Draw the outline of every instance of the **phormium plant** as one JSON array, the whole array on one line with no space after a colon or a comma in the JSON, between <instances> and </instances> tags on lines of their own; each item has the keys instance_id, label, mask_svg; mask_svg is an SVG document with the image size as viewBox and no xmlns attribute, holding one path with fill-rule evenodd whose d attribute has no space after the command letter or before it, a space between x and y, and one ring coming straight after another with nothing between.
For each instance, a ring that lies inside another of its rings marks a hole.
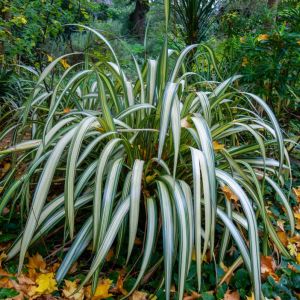
<instances>
[{"instance_id":1,"label":"phormium plant","mask_svg":"<svg viewBox=\"0 0 300 300\"><path fill-rule=\"evenodd\" d=\"M8 253L9 259L19 254L19 272L22 267L27 250L33 243L65 221L65 240L73 240L56 275L58 282L62 280L72 265L92 242L94 258L82 286L92 278L94 289L106 256L112 245L116 245L116 256L121 247L127 246L127 261L131 260L137 229L145 235L142 260L139 273L133 290L137 287L149 266L151 255L157 245L156 241L161 239L163 244L164 280L166 299L170 298L173 269L178 267L178 298L183 299L185 280L191 264L193 248L195 249L199 291L201 280L201 266L207 250L222 263L229 244L229 239L233 240L251 277L255 299L261 299L260 258L260 249L267 249L271 241L285 256L289 255L279 239L267 213L264 196L266 185L273 189L288 215L292 234L294 230L294 217L287 198L279 186L290 168L282 134L275 116L263 100L253 94L239 91L230 85L239 79L237 75L220 83L198 81L197 74L188 72L184 66L184 57L198 45L190 45L178 55L173 65L168 56L177 54L168 50L167 38L158 59L149 59L141 70L136 62L137 79L134 84L126 77L110 44L100 33L82 25L78 25L94 34L106 44L114 58L114 62L104 61L95 62L87 56L84 62L72 66L66 70L52 90L45 90L44 83L53 69L64 56L53 61L40 76L32 95L25 104L20 121L20 125L32 124L32 139L1 152L1 158L21 150L16 163L27 162L29 167L20 179L14 180L15 167L3 180L4 194L0 203L0 211L11 201L19 201L27 219L25 228ZM64 177L64 192L52 201L46 201L53 182ZM234 196L238 198L238 204L234 204L228 199ZM216 233L216 225L222 229L222 236ZM83 224L74 220L86 220ZM34 192L30 197L33 186Z\"/></svg>"}]
</instances>

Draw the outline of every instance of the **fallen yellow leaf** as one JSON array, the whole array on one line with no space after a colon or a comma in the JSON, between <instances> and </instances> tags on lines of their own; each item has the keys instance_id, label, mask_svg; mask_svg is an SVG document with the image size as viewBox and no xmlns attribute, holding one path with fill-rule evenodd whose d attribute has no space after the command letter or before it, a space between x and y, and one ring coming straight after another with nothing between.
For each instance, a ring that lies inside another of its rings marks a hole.
<instances>
[{"instance_id":1,"label":"fallen yellow leaf","mask_svg":"<svg viewBox=\"0 0 300 300\"><path fill-rule=\"evenodd\" d=\"M294 217L299 220L300 220L300 213L294 213Z\"/></svg>"},{"instance_id":2,"label":"fallen yellow leaf","mask_svg":"<svg viewBox=\"0 0 300 300\"><path fill-rule=\"evenodd\" d=\"M293 188L293 191L296 196L297 202L300 202L300 186L296 188Z\"/></svg>"},{"instance_id":3,"label":"fallen yellow leaf","mask_svg":"<svg viewBox=\"0 0 300 300\"><path fill-rule=\"evenodd\" d=\"M28 258L29 260L26 266L30 269L34 269L40 272L46 272L46 263L43 258L39 253L37 253L33 256Z\"/></svg>"},{"instance_id":4,"label":"fallen yellow leaf","mask_svg":"<svg viewBox=\"0 0 300 300\"><path fill-rule=\"evenodd\" d=\"M95 293L92 297L91 288L91 286L88 286L85 291L85 295L87 299L97 300L104 299L111 297L112 295L109 291L110 288L112 283L112 280L108 279L101 279L100 281L99 279L98 285L96 289Z\"/></svg>"},{"instance_id":5,"label":"fallen yellow leaf","mask_svg":"<svg viewBox=\"0 0 300 300\"><path fill-rule=\"evenodd\" d=\"M54 277L54 273L48 273L44 274L39 274L36 280L37 287L32 287L30 294L32 296L38 294L40 295L45 294L50 294L55 291L57 290L57 283Z\"/></svg>"},{"instance_id":6,"label":"fallen yellow leaf","mask_svg":"<svg viewBox=\"0 0 300 300\"><path fill-rule=\"evenodd\" d=\"M213 142L213 149L216 151L223 150L225 147L225 145L223 144L218 143L220 142L214 141Z\"/></svg>"},{"instance_id":7,"label":"fallen yellow leaf","mask_svg":"<svg viewBox=\"0 0 300 300\"><path fill-rule=\"evenodd\" d=\"M288 239L286 233L282 231L278 231L277 234L277 235L284 246L287 246L288 244Z\"/></svg>"},{"instance_id":8,"label":"fallen yellow leaf","mask_svg":"<svg viewBox=\"0 0 300 300\"><path fill-rule=\"evenodd\" d=\"M76 300L83 300L84 298L84 290L81 288L80 290L76 291L78 287L77 283L78 282L74 281L65 280L65 283L64 288L62 292L63 296L67 299Z\"/></svg>"}]
</instances>

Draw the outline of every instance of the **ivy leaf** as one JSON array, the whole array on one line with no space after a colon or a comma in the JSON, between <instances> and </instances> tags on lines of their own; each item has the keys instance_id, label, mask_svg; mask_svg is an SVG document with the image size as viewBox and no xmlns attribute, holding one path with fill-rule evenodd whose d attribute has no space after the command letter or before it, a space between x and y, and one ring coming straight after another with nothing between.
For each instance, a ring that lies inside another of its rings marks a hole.
<instances>
[{"instance_id":1,"label":"ivy leaf","mask_svg":"<svg viewBox=\"0 0 300 300\"><path fill-rule=\"evenodd\" d=\"M12 298L18 295L19 293L13 289L7 288L0 288L0 299L3 299Z\"/></svg>"}]
</instances>

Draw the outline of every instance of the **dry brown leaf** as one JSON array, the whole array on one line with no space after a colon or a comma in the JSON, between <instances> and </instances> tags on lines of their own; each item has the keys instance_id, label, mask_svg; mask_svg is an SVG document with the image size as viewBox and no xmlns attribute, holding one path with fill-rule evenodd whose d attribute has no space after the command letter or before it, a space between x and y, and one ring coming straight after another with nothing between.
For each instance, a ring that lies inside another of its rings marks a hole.
<instances>
[{"instance_id":1,"label":"dry brown leaf","mask_svg":"<svg viewBox=\"0 0 300 300\"><path fill-rule=\"evenodd\" d=\"M111 261L111 260L114 256L114 252L112 248L111 248L106 256L106 258L105 258L107 262Z\"/></svg>"},{"instance_id":2,"label":"dry brown leaf","mask_svg":"<svg viewBox=\"0 0 300 300\"><path fill-rule=\"evenodd\" d=\"M140 291L134 291L134 293L128 298L131 300L147 300L147 296L148 294L144 292Z\"/></svg>"},{"instance_id":3,"label":"dry brown leaf","mask_svg":"<svg viewBox=\"0 0 300 300\"><path fill-rule=\"evenodd\" d=\"M285 221L283 220L277 220L277 225L280 230L284 232L285 231L284 226Z\"/></svg>"},{"instance_id":4,"label":"dry brown leaf","mask_svg":"<svg viewBox=\"0 0 300 300\"><path fill-rule=\"evenodd\" d=\"M298 272L295 266L294 266L289 263L288 264L287 266L288 268L289 269L296 273Z\"/></svg>"},{"instance_id":5,"label":"dry brown leaf","mask_svg":"<svg viewBox=\"0 0 300 300\"><path fill-rule=\"evenodd\" d=\"M201 295L194 291L193 292L192 290L191 295L184 296L183 300L193 300L198 299L202 296Z\"/></svg>"},{"instance_id":6,"label":"dry brown leaf","mask_svg":"<svg viewBox=\"0 0 300 300\"><path fill-rule=\"evenodd\" d=\"M84 298L84 291L82 287L79 291L77 291L78 285L76 281L74 281L64 280L65 283L64 288L62 291L63 296L67 299L74 300L83 300Z\"/></svg>"},{"instance_id":7,"label":"dry brown leaf","mask_svg":"<svg viewBox=\"0 0 300 300\"><path fill-rule=\"evenodd\" d=\"M33 256L28 258L28 262L26 266L27 266L28 269L33 269L42 273L45 273L46 271L46 263L43 258L39 253L37 253Z\"/></svg>"},{"instance_id":8,"label":"dry brown leaf","mask_svg":"<svg viewBox=\"0 0 300 300\"><path fill-rule=\"evenodd\" d=\"M37 300L63 300L63 298L58 297L60 298L54 297L53 295L45 294L47 295L42 295L35 298Z\"/></svg>"},{"instance_id":9,"label":"dry brown leaf","mask_svg":"<svg viewBox=\"0 0 300 300\"><path fill-rule=\"evenodd\" d=\"M7 257L7 256L3 251L0 255L0 268L2 268L2 263Z\"/></svg>"},{"instance_id":10,"label":"dry brown leaf","mask_svg":"<svg viewBox=\"0 0 300 300\"><path fill-rule=\"evenodd\" d=\"M227 290L224 296L224 300L239 300L240 298L239 292L237 291L232 292L229 290Z\"/></svg>"},{"instance_id":11,"label":"dry brown leaf","mask_svg":"<svg viewBox=\"0 0 300 300\"><path fill-rule=\"evenodd\" d=\"M142 240L141 239L137 237L138 238L135 238L134 244L138 246L141 245L142 245Z\"/></svg>"},{"instance_id":12,"label":"dry brown leaf","mask_svg":"<svg viewBox=\"0 0 300 300\"><path fill-rule=\"evenodd\" d=\"M238 202L238 198L237 195L234 194L228 186L224 186L222 187L221 188L221 189L223 192L225 196L228 201Z\"/></svg>"},{"instance_id":13,"label":"dry brown leaf","mask_svg":"<svg viewBox=\"0 0 300 300\"><path fill-rule=\"evenodd\" d=\"M116 284L116 285L112 290L111 288L111 292L116 294L120 294L124 295L124 296L128 294L128 292L124 289L123 284L123 279L121 275L122 274L119 274Z\"/></svg>"},{"instance_id":14,"label":"dry brown leaf","mask_svg":"<svg viewBox=\"0 0 300 300\"><path fill-rule=\"evenodd\" d=\"M278 276L275 273L276 268L276 264L272 256L261 256L261 275L263 279L265 279L269 276L271 276L273 277L275 281L279 280Z\"/></svg>"},{"instance_id":15,"label":"dry brown leaf","mask_svg":"<svg viewBox=\"0 0 300 300\"><path fill-rule=\"evenodd\" d=\"M298 202L300 202L300 186L296 188L293 188L293 191L296 196L297 203Z\"/></svg>"},{"instance_id":16,"label":"dry brown leaf","mask_svg":"<svg viewBox=\"0 0 300 300\"><path fill-rule=\"evenodd\" d=\"M26 275L21 275L17 277L18 281L19 284L22 285L35 285L35 282L31 279L30 278L25 276Z\"/></svg>"},{"instance_id":17,"label":"dry brown leaf","mask_svg":"<svg viewBox=\"0 0 300 300\"><path fill-rule=\"evenodd\" d=\"M286 246L288 245L288 238L286 234L286 232L280 231L276 233L278 234L277 235L279 239L285 247Z\"/></svg>"},{"instance_id":18,"label":"dry brown leaf","mask_svg":"<svg viewBox=\"0 0 300 300\"><path fill-rule=\"evenodd\" d=\"M68 274L73 274L77 271L78 263L79 262L75 262L71 267L69 271L68 270Z\"/></svg>"},{"instance_id":19,"label":"dry brown leaf","mask_svg":"<svg viewBox=\"0 0 300 300\"><path fill-rule=\"evenodd\" d=\"M58 262L57 262L53 264L49 267L49 272L51 272L55 273L58 269L60 267L60 263Z\"/></svg>"}]
</instances>

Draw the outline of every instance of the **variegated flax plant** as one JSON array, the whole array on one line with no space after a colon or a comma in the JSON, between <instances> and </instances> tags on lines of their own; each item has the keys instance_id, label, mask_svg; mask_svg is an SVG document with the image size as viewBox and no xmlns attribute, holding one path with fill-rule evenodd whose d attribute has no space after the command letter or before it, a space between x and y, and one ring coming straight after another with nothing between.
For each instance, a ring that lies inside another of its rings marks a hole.
<instances>
[{"instance_id":1,"label":"variegated flax plant","mask_svg":"<svg viewBox=\"0 0 300 300\"><path fill-rule=\"evenodd\" d=\"M254 94L240 91L233 87L240 77L235 76L220 82L207 82L199 80L199 76L186 70L184 62L186 55L198 45L191 45L178 54L168 50L167 38L158 59L149 59L141 69L135 59L136 81L132 82L127 78L112 47L102 34L80 24L82 29L92 33L106 45L112 56L113 60L96 62L87 59L66 69L52 90L46 89L45 84L61 59L65 59L69 54L56 59L39 75L34 92L24 105L22 117L14 128L32 123L32 139L0 152L2 159L17 152L15 168L11 170L1 182L4 189L0 203L0 211L10 203L18 201L27 220L24 229L9 251L8 260L19 255L19 271L21 271L26 253L31 245L65 223L64 242L71 243L56 274L56 278L60 283L72 265L91 244L93 259L82 285L91 280L95 289L107 253L114 246L116 257L126 246L127 264L132 258L137 234L144 239L143 251L138 265L139 271L131 293L140 283L147 270L154 266L163 269L162 278L166 299L169 299L174 270L178 273L178 298L183 299L186 278L191 265L193 250L195 254L199 292L201 287L201 266L207 252L216 263L222 263L227 250L233 242L241 255L237 261L242 261L250 274L255 299L262 299L260 267L260 252L273 245L284 255L290 256L279 239L266 210L265 195L266 187L271 188L277 196L278 204L285 207L292 234L294 230L294 217L287 197L281 189L282 182L289 176L290 165L281 130L275 116L265 102ZM54 199L47 201L53 184L63 178L62 193ZM14 173L22 162L27 162L27 171L18 179L14 179ZM152 253L159 251L161 259L153 261ZM233 196L237 202L230 201Z\"/></svg>"}]
</instances>

